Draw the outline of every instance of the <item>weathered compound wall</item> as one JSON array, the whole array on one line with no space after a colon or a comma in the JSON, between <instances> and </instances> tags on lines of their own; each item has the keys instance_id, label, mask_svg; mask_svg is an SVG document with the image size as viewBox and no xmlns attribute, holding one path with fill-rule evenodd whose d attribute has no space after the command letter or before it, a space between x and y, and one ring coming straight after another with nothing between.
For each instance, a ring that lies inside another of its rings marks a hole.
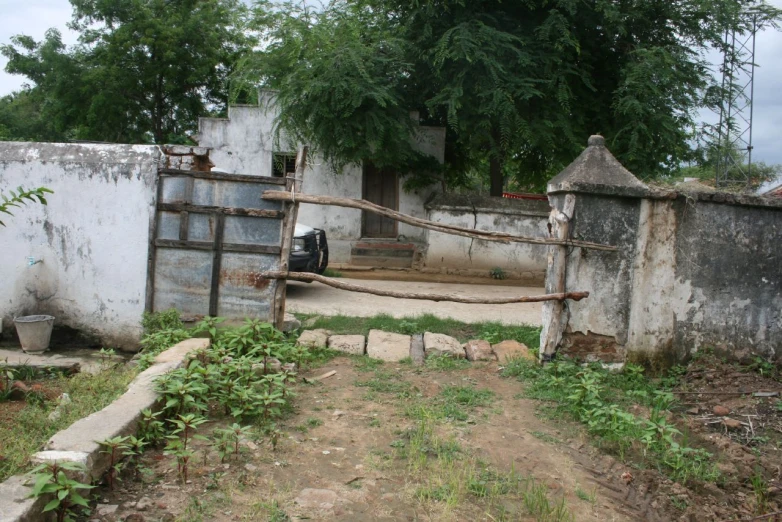
<instances>
[{"instance_id":1,"label":"weathered compound wall","mask_svg":"<svg viewBox=\"0 0 782 522\"><path fill-rule=\"evenodd\" d=\"M547 252L545 247L523 243L511 243L507 244L478 240L428 230L428 248L424 261L424 270L467 272L487 276L492 269L499 267L507 277L523 279L532 282L542 283L545 275ZM461 195L440 195L427 205L428 219L437 222L469 228L509 233L531 237L547 237L547 222L550 209L547 201L493 198L485 196L465 194Z\"/></svg>"},{"instance_id":2,"label":"weathered compound wall","mask_svg":"<svg viewBox=\"0 0 782 522\"><path fill-rule=\"evenodd\" d=\"M551 204L561 210L565 194L575 194L576 204L571 226L572 238L619 246L619 252L572 249L567 258L567 291L587 290L591 296L579 302L568 302L561 352L583 358L613 362L636 360L662 364L683 358L705 348L714 348L734 358L745 359L755 355L776 360L782 359L782 202L771 199L714 192L653 190L642 184L615 161L600 140L594 140L578 160L548 185Z\"/></svg>"},{"instance_id":3,"label":"weathered compound wall","mask_svg":"<svg viewBox=\"0 0 782 522\"><path fill-rule=\"evenodd\" d=\"M48 197L48 206L32 204L12 210L15 215L2 217L7 227L0 227L0 315L4 331L12 331L12 317L33 314L49 314L56 317L56 325L65 325L97 336L106 346L134 349L141 334L140 320L144 310L150 223L154 210L158 162L161 157L160 149L154 146L1 142L0 147L0 187L4 192L22 185L26 188L45 186L55 192ZM28 266L28 256L42 262Z\"/></svg>"}]
</instances>

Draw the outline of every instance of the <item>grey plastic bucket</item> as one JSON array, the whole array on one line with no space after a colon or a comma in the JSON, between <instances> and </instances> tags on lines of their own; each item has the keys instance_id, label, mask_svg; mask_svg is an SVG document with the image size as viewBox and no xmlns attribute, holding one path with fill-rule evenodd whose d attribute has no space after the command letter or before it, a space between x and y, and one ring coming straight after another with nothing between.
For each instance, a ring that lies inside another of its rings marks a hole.
<instances>
[{"instance_id":1,"label":"grey plastic bucket","mask_svg":"<svg viewBox=\"0 0 782 522\"><path fill-rule=\"evenodd\" d=\"M18 317L13 320L24 352L32 354L41 353L45 352L48 348L55 318L48 315L35 315L29 316Z\"/></svg>"}]
</instances>

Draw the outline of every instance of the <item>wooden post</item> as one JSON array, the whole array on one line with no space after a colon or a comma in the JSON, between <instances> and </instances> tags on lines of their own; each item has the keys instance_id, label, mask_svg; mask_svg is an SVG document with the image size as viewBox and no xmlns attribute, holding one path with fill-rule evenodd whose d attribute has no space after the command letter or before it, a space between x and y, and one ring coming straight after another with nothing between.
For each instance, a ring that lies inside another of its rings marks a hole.
<instances>
[{"instance_id":1,"label":"wooden post","mask_svg":"<svg viewBox=\"0 0 782 522\"><path fill-rule=\"evenodd\" d=\"M294 178L286 178L286 191L291 194L291 201L284 203L284 214L282 226L282 242L280 256L280 271L287 272L289 268L289 262L299 205L296 196L300 194L307 157L308 148L306 146L301 148L297 154ZM284 324L286 293L286 281L282 279L277 281L273 304L273 318L275 326L278 330L282 330Z\"/></svg>"},{"instance_id":2,"label":"wooden post","mask_svg":"<svg viewBox=\"0 0 782 522\"><path fill-rule=\"evenodd\" d=\"M540 346L540 360L545 363L551 360L562 338L564 325L562 320L563 312L563 301L549 301L543 304L541 341ZM561 245L549 246L546 282L546 293L565 293L566 283L567 246ZM567 193L562 211L552 209L549 219L550 235L556 239L563 241L568 239L570 230L569 224L574 214L575 195Z\"/></svg>"}]
</instances>

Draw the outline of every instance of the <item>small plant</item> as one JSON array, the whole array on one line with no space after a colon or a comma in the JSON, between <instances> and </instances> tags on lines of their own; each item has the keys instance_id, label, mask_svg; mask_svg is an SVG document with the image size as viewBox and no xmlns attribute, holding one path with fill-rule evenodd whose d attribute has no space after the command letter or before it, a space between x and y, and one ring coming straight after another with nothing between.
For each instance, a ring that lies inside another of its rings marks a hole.
<instances>
[{"instance_id":1,"label":"small plant","mask_svg":"<svg viewBox=\"0 0 782 522\"><path fill-rule=\"evenodd\" d=\"M165 426L163 422L159 420L160 412L153 412L149 409L145 409L141 411L141 417L138 422L137 433L139 439L142 439L149 444L156 445L160 443L165 437Z\"/></svg>"},{"instance_id":2,"label":"small plant","mask_svg":"<svg viewBox=\"0 0 782 522\"><path fill-rule=\"evenodd\" d=\"M250 433L252 428L248 426L241 426L234 422L230 427L216 430L215 431L222 440L228 443L228 447L235 457L239 455L239 445L243 436L245 437Z\"/></svg>"},{"instance_id":3,"label":"small plant","mask_svg":"<svg viewBox=\"0 0 782 522\"><path fill-rule=\"evenodd\" d=\"M110 464L106 474L106 480L109 490L113 490L116 480L122 469L122 465L121 461L126 451L130 449L128 442L129 437L118 436L98 442L104 449L100 452L109 455Z\"/></svg>"},{"instance_id":4,"label":"small plant","mask_svg":"<svg viewBox=\"0 0 782 522\"><path fill-rule=\"evenodd\" d=\"M269 439L270 444L272 447L272 451L276 451L280 439L283 435L283 432L273 423L271 423L264 428L264 432L265 436Z\"/></svg>"},{"instance_id":5,"label":"small plant","mask_svg":"<svg viewBox=\"0 0 782 522\"><path fill-rule=\"evenodd\" d=\"M66 471L85 473L86 469L83 465L66 462L62 463L54 462L39 465L32 470L34 482L30 497L37 498L44 496L50 496L54 497L44 506L43 513L55 512L57 522L74 522L76 514L74 510L80 506L84 512L89 513L89 502L79 491L88 490L94 487L68 478Z\"/></svg>"},{"instance_id":6,"label":"small plant","mask_svg":"<svg viewBox=\"0 0 782 522\"><path fill-rule=\"evenodd\" d=\"M576 496L580 499L594 505L596 501L596 490L593 490L590 494L579 487L576 487Z\"/></svg>"},{"instance_id":7,"label":"small plant","mask_svg":"<svg viewBox=\"0 0 782 522\"><path fill-rule=\"evenodd\" d=\"M399 324L399 328L402 334L412 335L420 332L419 324L415 321L402 320Z\"/></svg>"},{"instance_id":8,"label":"small plant","mask_svg":"<svg viewBox=\"0 0 782 522\"><path fill-rule=\"evenodd\" d=\"M196 437L204 439L206 438L194 434L195 430L202 424L206 422L205 418L193 414L179 415L177 419L170 420L175 426L174 432L168 437L169 441L163 454L176 457L178 471L185 484L187 481L189 462L194 453L188 446L191 439Z\"/></svg>"},{"instance_id":9,"label":"small plant","mask_svg":"<svg viewBox=\"0 0 782 522\"><path fill-rule=\"evenodd\" d=\"M98 353L101 360L101 366L105 368L111 360L116 354L115 350L110 348L108 349L102 347Z\"/></svg>"},{"instance_id":10,"label":"small plant","mask_svg":"<svg viewBox=\"0 0 782 522\"><path fill-rule=\"evenodd\" d=\"M762 474L760 469L756 468L754 473L750 479L750 483L752 487L755 497L755 512L760 515L766 513L768 509L768 485Z\"/></svg>"},{"instance_id":11,"label":"small plant","mask_svg":"<svg viewBox=\"0 0 782 522\"><path fill-rule=\"evenodd\" d=\"M506 275L503 269L499 267L495 267L490 270L490 275L493 279L502 280L506 279Z\"/></svg>"},{"instance_id":12,"label":"small plant","mask_svg":"<svg viewBox=\"0 0 782 522\"><path fill-rule=\"evenodd\" d=\"M167 310L153 313L145 312L142 317L142 326L146 335L148 336L157 332L168 330L184 329L184 324L181 320L180 315L178 310L172 308Z\"/></svg>"}]
</instances>

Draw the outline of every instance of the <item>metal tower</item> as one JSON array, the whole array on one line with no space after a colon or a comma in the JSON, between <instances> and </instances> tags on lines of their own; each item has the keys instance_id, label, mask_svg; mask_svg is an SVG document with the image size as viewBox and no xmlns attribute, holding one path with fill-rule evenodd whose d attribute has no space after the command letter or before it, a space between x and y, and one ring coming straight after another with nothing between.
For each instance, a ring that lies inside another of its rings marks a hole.
<instances>
[{"instance_id":1,"label":"metal tower","mask_svg":"<svg viewBox=\"0 0 782 522\"><path fill-rule=\"evenodd\" d=\"M752 131L756 33L758 28L757 14L750 14L752 18L751 32L741 34L727 28L724 38L724 52L722 69L722 83L719 125L717 131L716 185L719 187L746 188L750 186L752 175Z\"/></svg>"}]
</instances>

